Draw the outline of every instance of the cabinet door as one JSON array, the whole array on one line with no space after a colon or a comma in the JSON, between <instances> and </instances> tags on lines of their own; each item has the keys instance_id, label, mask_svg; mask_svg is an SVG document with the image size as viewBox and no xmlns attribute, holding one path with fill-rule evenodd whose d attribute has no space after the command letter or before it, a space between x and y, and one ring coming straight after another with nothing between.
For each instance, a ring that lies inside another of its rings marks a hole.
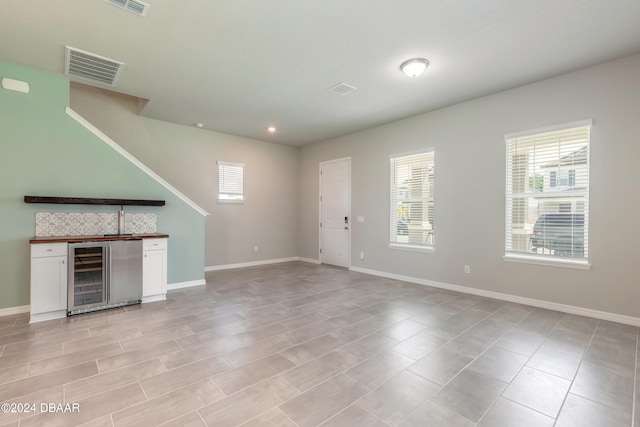
<instances>
[{"instance_id":1,"label":"cabinet door","mask_svg":"<svg viewBox=\"0 0 640 427\"><path fill-rule=\"evenodd\" d=\"M33 258L31 261L31 313L35 314L61 310L66 310L67 306L67 273L66 256L58 256L54 257Z\"/></svg>"},{"instance_id":2,"label":"cabinet door","mask_svg":"<svg viewBox=\"0 0 640 427\"><path fill-rule=\"evenodd\" d=\"M166 270L167 254L166 250L148 250L143 252L143 296L150 296L164 294L166 293Z\"/></svg>"}]
</instances>

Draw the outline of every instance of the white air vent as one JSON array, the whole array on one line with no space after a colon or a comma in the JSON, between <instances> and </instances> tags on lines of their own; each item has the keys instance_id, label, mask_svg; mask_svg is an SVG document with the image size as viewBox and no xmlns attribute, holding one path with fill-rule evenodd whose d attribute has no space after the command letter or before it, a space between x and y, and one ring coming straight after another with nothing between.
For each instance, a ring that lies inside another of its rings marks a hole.
<instances>
[{"instance_id":1,"label":"white air vent","mask_svg":"<svg viewBox=\"0 0 640 427\"><path fill-rule=\"evenodd\" d=\"M124 63L67 46L66 45L65 58L65 74L77 78L93 82L111 86L115 86L124 66Z\"/></svg>"},{"instance_id":2,"label":"white air vent","mask_svg":"<svg viewBox=\"0 0 640 427\"><path fill-rule=\"evenodd\" d=\"M149 9L150 5L140 1L136 0L105 0L106 2L140 16L145 17Z\"/></svg>"},{"instance_id":3,"label":"white air vent","mask_svg":"<svg viewBox=\"0 0 640 427\"><path fill-rule=\"evenodd\" d=\"M345 95L354 91L357 89L356 87L349 85L345 83L339 83L327 89L329 91L334 92L340 95Z\"/></svg>"}]
</instances>

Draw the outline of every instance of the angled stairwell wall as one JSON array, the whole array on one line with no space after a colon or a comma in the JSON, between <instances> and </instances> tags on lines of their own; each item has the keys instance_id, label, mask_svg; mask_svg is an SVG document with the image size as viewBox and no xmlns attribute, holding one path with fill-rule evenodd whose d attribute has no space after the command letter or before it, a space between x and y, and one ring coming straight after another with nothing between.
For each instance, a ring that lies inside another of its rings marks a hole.
<instances>
[{"instance_id":1,"label":"angled stairwell wall","mask_svg":"<svg viewBox=\"0 0 640 427\"><path fill-rule=\"evenodd\" d=\"M67 77L0 61L0 76L28 82L30 86L30 93L21 93L0 88L0 311L4 314L25 311L29 303L29 240L35 233L35 213L43 211L52 211L52 205L24 204L23 195L145 199L166 199L165 207L126 207L127 212L147 212L152 208L157 215L158 231L169 234L168 284L204 283L204 226L207 213L135 159L128 158L126 153L69 108L69 82ZM120 209L114 206L59 205L54 210L61 212L101 212Z\"/></svg>"}]
</instances>

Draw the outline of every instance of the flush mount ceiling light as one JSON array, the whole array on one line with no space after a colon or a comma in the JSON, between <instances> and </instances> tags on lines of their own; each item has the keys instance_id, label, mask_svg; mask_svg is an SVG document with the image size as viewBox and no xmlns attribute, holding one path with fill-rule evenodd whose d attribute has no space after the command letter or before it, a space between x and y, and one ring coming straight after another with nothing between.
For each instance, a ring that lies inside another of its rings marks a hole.
<instances>
[{"instance_id":1,"label":"flush mount ceiling light","mask_svg":"<svg viewBox=\"0 0 640 427\"><path fill-rule=\"evenodd\" d=\"M268 132L273 133L275 133L277 129L275 128L277 127L271 126L267 128Z\"/></svg>"},{"instance_id":2,"label":"flush mount ceiling light","mask_svg":"<svg viewBox=\"0 0 640 427\"><path fill-rule=\"evenodd\" d=\"M404 74L410 77L416 77L423 73L429 64L428 60L421 58L414 58L406 61L401 64L400 68Z\"/></svg>"}]
</instances>

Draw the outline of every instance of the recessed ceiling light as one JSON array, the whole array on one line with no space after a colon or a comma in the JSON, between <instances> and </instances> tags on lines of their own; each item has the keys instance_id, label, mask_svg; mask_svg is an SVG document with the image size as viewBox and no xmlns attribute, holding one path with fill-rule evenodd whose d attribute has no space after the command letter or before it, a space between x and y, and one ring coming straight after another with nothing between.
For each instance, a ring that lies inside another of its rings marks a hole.
<instances>
[{"instance_id":1,"label":"recessed ceiling light","mask_svg":"<svg viewBox=\"0 0 640 427\"><path fill-rule=\"evenodd\" d=\"M423 73L429 64L428 60L421 58L414 58L406 61L401 64L400 68L403 72L405 74L410 77L416 77Z\"/></svg>"},{"instance_id":2,"label":"recessed ceiling light","mask_svg":"<svg viewBox=\"0 0 640 427\"><path fill-rule=\"evenodd\" d=\"M198 123L200 122L194 124L194 126L198 128L203 128L204 124L203 126L203 123Z\"/></svg>"},{"instance_id":3,"label":"recessed ceiling light","mask_svg":"<svg viewBox=\"0 0 640 427\"><path fill-rule=\"evenodd\" d=\"M271 126L267 128L268 132L273 133L275 133L277 129L275 128L277 127Z\"/></svg>"}]
</instances>

